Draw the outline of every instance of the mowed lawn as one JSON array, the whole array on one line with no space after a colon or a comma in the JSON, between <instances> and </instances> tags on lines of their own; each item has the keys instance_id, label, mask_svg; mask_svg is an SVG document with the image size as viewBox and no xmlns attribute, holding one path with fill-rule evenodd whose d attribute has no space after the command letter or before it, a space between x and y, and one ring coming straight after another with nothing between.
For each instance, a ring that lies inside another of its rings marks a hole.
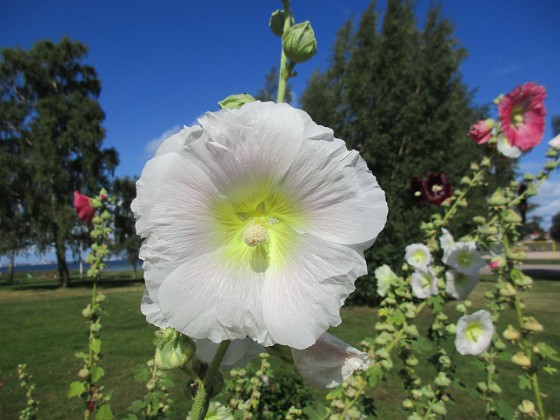
<instances>
[{"instance_id":1,"label":"mowed lawn","mask_svg":"<svg viewBox=\"0 0 560 420\"><path fill-rule=\"evenodd\" d=\"M3 386L0 390L0 419L15 419L24 404L24 390L19 387L16 370L19 363L25 363L37 386L34 395L40 403L40 417L46 419L60 419L79 418L83 415L80 399L67 399L66 394L69 383L76 379L81 362L73 356L75 352L84 350L86 345L86 322L80 313L88 301L91 291L85 286L61 290L39 286L23 290L2 285L0 290L0 376ZM112 282L101 288L107 296L102 334L104 358L102 364L107 374L103 381L106 390L112 393L112 407L116 418L124 417L130 403L145 394L144 384L134 381L134 370L153 356L153 341L155 328L147 324L138 309L144 286L140 283ZM536 316L546 328L539 338L560 350L560 282L540 280L524 295L527 306L526 313ZM330 331L357 347L365 336L375 336L374 326L377 310L367 307L350 307L342 309L343 325ZM379 418L406 418L400 407L403 396L402 385L396 373L380 384L373 394ZM498 383L503 389L503 399L514 408L522 398L533 399L532 394L518 389L517 377L521 372L510 363L500 362ZM448 405L449 418L459 419L483 418L485 403L463 391L452 389L455 402ZM476 357L463 357L453 352L453 341L446 344L459 366L458 375L471 388L484 379L483 369ZM560 377L542 373L541 390L546 394L545 407L548 415L560 415ZM173 404L170 418L183 418L187 406L181 390L182 375L178 373L173 375L176 384L172 391ZM433 369L426 359L435 351L434 347L421 355L418 369L426 380L433 377ZM472 296L473 311L484 306L483 292L492 286L490 282L482 282ZM516 323L512 312L503 316L497 330L501 333L509 323ZM430 321L430 314L427 310L419 318L420 331L426 331ZM447 312L453 319L457 318L451 303ZM322 401L323 391L314 391L317 400ZM395 357L396 372L399 365Z\"/></svg>"}]
</instances>

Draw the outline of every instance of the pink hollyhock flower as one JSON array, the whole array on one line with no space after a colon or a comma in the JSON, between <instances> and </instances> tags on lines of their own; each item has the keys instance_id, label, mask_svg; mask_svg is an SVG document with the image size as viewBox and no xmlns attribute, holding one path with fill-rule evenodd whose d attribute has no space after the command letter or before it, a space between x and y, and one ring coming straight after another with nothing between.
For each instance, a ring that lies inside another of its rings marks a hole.
<instances>
[{"instance_id":1,"label":"pink hollyhock flower","mask_svg":"<svg viewBox=\"0 0 560 420\"><path fill-rule=\"evenodd\" d=\"M503 97L498 105L498 109L502 131L507 140L510 145L525 151L539 144L544 132L546 111L543 102L546 96L546 92L543 86L539 86L532 82L530 82L521 86L517 86L514 90Z\"/></svg>"},{"instance_id":2,"label":"pink hollyhock flower","mask_svg":"<svg viewBox=\"0 0 560 420\"><path fill-rule=\"evenodd\" d=\"M492 270L497 270L500 266L501 264L499 259L494 259L496 260L492 260L488 265L489 269Z\"/></svg>"},{"instance_id":3,"label":"pink hollyhock flower","mask_svg":"<svg viewBox=\"0 0 560 420\"><path fill-rule=\"evenodd\" d=\"M76 191L74 193L74 201L73 203L79 218L81 220L87 223L91 223L95 214L95 209L91 205L91 198Z\"/></svg>"},{"instance_id":4,"label":"pink hollyhock flower","mask_svg":"<svg viewBox=\"0 0 560 420\"><path fill-rule=\"evenodd\" d=\"M488 142L488 141L492 135L492 127L489 126L486 121L480 120L470 127L469 136L473 142L480 145Z\"/></svg>"},{"instance_id":5,"label":"pink hollyhock flower","mask_svg":"<svg viewBox=\"0 0 560 420\"><path fill-rule=\"evenodd\" d=\"M427 179L423 181L423 186L424 194L427 200L431 203L437 206L441 205L444 200L451 196L452 192L452 188L448 178L447 174L443 173L429 173Z\"/></svg>"}]
</instances>

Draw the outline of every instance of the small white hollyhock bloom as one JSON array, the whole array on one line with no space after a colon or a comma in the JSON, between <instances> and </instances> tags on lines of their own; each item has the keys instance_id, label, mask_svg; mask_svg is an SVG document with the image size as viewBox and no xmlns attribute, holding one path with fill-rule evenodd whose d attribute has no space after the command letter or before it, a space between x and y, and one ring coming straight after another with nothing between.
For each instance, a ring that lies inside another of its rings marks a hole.
<instances>
[{"instance_id":1,"label":"small white hollyhock bloom","mask_svg":"<svg viewBox=\"0 0 560 420\"><path fill-rule=\"evenodd\" d=\"M132 205L136 220L137 233L145 238L140 252L151 306L142 307L150 322L158 322L152 309L159 308L169 326L196 340L208 339L213 342L249 338L264 346L283 344L300 350L313 345L328 328L341 322L339 308L354 289L354 280L368 272L363 253L371 245L385 224L388 211L383 191L357 152L347 150L344 142L334 137L331 129L315 124L307 114L286 104L253 102L236 109L227 109L203 115L197 126L186 128L163 142L154 158L147 163L137 184L137 196Z\"/></svg>"},{"instance_id":2,"label":"small white hollyhock bloom","mask_svg":"<svg viewBox=\"0 0 560 420\"><path fill-rule=\"evenodd\" d=\"M442 228L442 233L439 239L441 249L444 251L443 260L444 264L446 262L447 256L449 251L455 243L455 241L453 237L449 231L445 228Z\"/></svg>"},{"instance_id":3,"label":"small white hollyhock bloom","mask_svg":"<svg viewBox=\"0 0 560 420\"><path fill-rule=\"evenodd\" d=\"M486 351L490 345L494 332L494 326L492 322L490 312L484 310L480 310L472 314L463 316L459 319L457 324L455 345L458 352L463 355L479 355Z\"/></svg>"},{"instance_id":4,"label":"small white hollyhock bloom","mask_svg":"<svg viewBox=\"0 0 560 420\"><path fill-rule=\"evenodd\" d=\"M462 300L466 299L471 292L478 283L479 282L479 278L478 274L474 275L467 275L458 271L454 270L448 270L445 275L446 277L446 292L451 296L456 299Z\"/></svg>"},{"instance_id":5,"label":"small white hollyhock bloom","mask_svg":"<svg viewBox=\"0 0 560 420\"><path fill-rule=\"evenodd\" d=\"M415 268L425 268L430 264L431 260L431 254L429 248L423 244L416 243L409 245L405 248L405 259L407 263L411 266Z\"/></svg>"},{"instance_id":6,"label":"small white hollyhock bloom","mask_svg":"<svg viewBox=\"0 0 560 420\"><path fill-rule=\"evenodd\" d=\"M458 271L469 276L476 276L482 267L486 265L480 254L477 250L474 242L471 241L467 242L456 242L449 250L445 260L445 264Z\"/></svg>"},{"instance_id":7,"label":"small white hollyhock bloom","mask_svg":"<svg viewBox=\"0 0 560 420\"><path fill-rule=\"evenodd\" d=\"M323 388L333 388L339 385L357 370L364 370L368 368L369 364L369 358L367 354L358 350L331 334L325 333L309 348L302 350L292 350L294 363L297 369L306 381L315 386Z\"/></svg>"},{"instance_id":8,"label":"small white hollyhock bloom","mask_svg":"<svg viewBox=\"0 0 560 420\"><path fill-rule=\"evenodd\" d=\"M431 266L426 268L420 268L416 270L411 276L411 284L412 290L415 296L421 299L425 299L432 295L438 295L437 278Z\"/></svg>"},{"instance_id":9,"label":"small white hollyhock bloom","mask_svg":"<svg viewBox=\"0 0 560 420\"><path fill-rule=\"evenodd\" d=\"M521 149L515 146L510 145L510 144L504 135L497 135L497 148L500 153L506 157L514 159L520 157L522 152Z\"/></svg>"},{"instance_id":10,"label":"small white hollyhock bloom","mask_svg":"<svg viewBox=\"0 0 560 420\"><path fill-rule=\"evenodd\" d=\"M551 140L548 142L549 146L557 150L560 150L560 134L556 136Z\"/></svg>"},{"instance_id":11,"label":"small white hollyhock bloom","mask_svg":"<svg viewBox=\"0 0 560 420\"><path fill-rule=\"evenodd\" d=\"M391 269L388 265L382 265L375 270L375 277L377 281L377 292L380 297L385 297L390 289L391 285L397 278L397 276Z\"/></svg>"}]
</instances>

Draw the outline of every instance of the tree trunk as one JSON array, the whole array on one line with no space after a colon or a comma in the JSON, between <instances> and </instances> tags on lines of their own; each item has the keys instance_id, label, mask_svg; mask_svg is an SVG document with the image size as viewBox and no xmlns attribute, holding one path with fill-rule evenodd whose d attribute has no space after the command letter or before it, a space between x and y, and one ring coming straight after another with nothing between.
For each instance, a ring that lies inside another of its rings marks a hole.
<instances>
[{"instance_id":1,"label":"tree trunk","mask_svg":"<svg viewBox=\"0 0 560 420\"><path fill-rule=\"evenodd\" d=\"M60 282L60 287L65 288L70 285L70 280L68 266L66 260L66 248L63 240L57 239L55 242L55 246L57 262L59 276Z\"/></svg>"},{"instance_id":2,"label":"tree trunk","mask_svg":"<svg viewBox=\"0 0 560 420\"><path fill-rule=\"evenodd\" d=\"M14 283L15 262L15 255L16 255L15 251L10 251L9 254L8 272L7 273L8 276L7 281L9 285L13 285Z\"/></svg>"}]
</instances>

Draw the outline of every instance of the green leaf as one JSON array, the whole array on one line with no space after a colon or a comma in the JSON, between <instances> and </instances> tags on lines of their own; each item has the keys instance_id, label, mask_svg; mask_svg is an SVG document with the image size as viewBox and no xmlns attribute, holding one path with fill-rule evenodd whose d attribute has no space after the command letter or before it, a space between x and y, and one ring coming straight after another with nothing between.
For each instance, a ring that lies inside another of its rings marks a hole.
<instances>
[{"instance_id":1,"label":"green leaf","mask_svg":"<svg viewBox=\"0 0 560 420\"><path fill-rule=\"evenodd\" d=\"M147 381L150 376L150 373L147 368L143 367L144 366L140 366L135 369L134 380L141 382L143 382Z\"/></svg>"},{"instance_id":2,"label":"green leaf","mask_svg":"<svg viewBox=\"0 0 560 420\"><path fill-rule=\"evenodd\" d=\"M499 359L503 361L510 362L513 355L510 353L503 351L505 352L500 352L498 355L498 359Z\"/></svg>"},{"instance_id":3,"label":"green leaf","mask_svg":"<svg viewBox=\"0 0 560 420\"><path fill-rule=\"evenodd\" d=\"M543 342L536 344L540 351L540 354L543 358L548 359L555 361L560 361L560 358L557 357L557 352L555 349Z\"/></svg>"},{"instance_id":4,"label":"green leaf","mask_svg":"<svg viewBox=\"0 0 560 420\"><path fill-rule=\"evenodd\" d=\"M383 377L384 376L383 371L381 367L377 365L376 365L369 367L366 372L366 374L368 378L368 383L370 387L375 387L377 384Z\"/></svg>"},{"instance_id":5,"label":"green leaf","mask_svg":"<svg viewBox=\"0 0 560 420\"><path fill-rule=\"evenodd\" d=\"M543 368L544 371L551 375L553 375L557 373L557 369L549 365L545 366Z\"/></svg>"},{"instance_id":6,"label":"green leaf","mask_svg":"<svg viewBox=\"0 0 560 420\"><path fill-rule=\"evenodd\" d=\"M71 398L77 396L79 396L86 392L86 388L84 383L79 381L75 381L70 384L70 388L67 394L68 397Z\"/></svg>"},{"instance_id":7,"label":"green leaf","mask_svg":"<svg viewBox=\"0 0 560 420\"><path fill-rule=\"evenodd\" d=\"M341 387L338 387L327 393L328 394L324 397L328 400L331 400L336 399L341 397L343 393L343 391Z\"/></svg>"},{"instance_id":8,"label":"green leaf","mask_svg":"<svg viewBox=\"0 0 560 420\"><path fill-rule=\"evenodd\" d=\"M519 375L518 377L519 381L519 385L520 389L527 389L531 390L532 389L532 385L530 379L523 375Z\"/></svg>"},{"instance_id":9,"label":"green leaf","mask_svg":"<svg viewBox=\"0 0 560 420\"><path fill-rule=\"evenodd\" d=\"M101 345L102 343L101 339L96 338L92 340L91 345L91 349L96 353L100 353L101 349Z\"/></svg>"},{"instance_id":10,"label":"green leaf","mask_svg":"<svg viewBox=\"0 0 560 420\"><path fill-rule=\"evenodd\" d=\"M500 399L496 404L496 411L498 415L505 419L509 419L513 418L513 410L509 404L503 399Z\"/></svg>"},{"instance_id":11,"label":"green leaf","mask_svg":"<svg viewBox=\"0 0 560 420\"><path fill-rule=\"evenodd\" d=\"M91 381L94 383L97 382L104 376L105 372L103 368L99 366L92 366L92 368L90 370L91 377Z\"/></svg>"},{"instance_id":12,"label":"green leaf","mask_svg":"<svg viewBox=\"0 0 560 420\"><path fill-rule=\"evenodd\" d=\"M303 409L303 413L308 416L309 420L324 420L327 415L327 411L325 407L321 405L317 407L308 406Z\"/></svg>"},{"instance_id":13,"label":"green leaf","mask_svg":"<svg viewBox=\"0 0 560 420\"><path fill-rule=\"evenodd\" d=\"M85 360L89 358L89 355L83 352L76 352L74 355L76 358Z\"/></svg>"},{"instance_id":14,"label":"green leaf","mask_svg":"<svg viewBox=\"0 0 560 420\"><path fill-rule=\"evenodd\" d=\"M416 353L425 353L430 351L434 348L432 344L427 338L420 336L412 343L412 350Z\"/></svg>"},{"instance_id":15,"label":"green leaf","mask_svg":"<svg viewBox=\"0 0 560 420\"><path fill-rule=\"evenodd\" d=\"M392 324L398 325L402 325L405 321L406 320L405 316L401 311L397 310L395 311L394 311L388 319Z\"/></svg>"},{"instance_id":16,"label":"green leaf","mask_svg":"<svg viewBox=\"0 0 560 420\"><path fill-rule=\"evenodd\" d=\"M111 420L113 419L113 415L109 404L104 404L100 406L99 407L96 412L96 417L95 415L96 420Z\"/></svg>"}]
</instances>

